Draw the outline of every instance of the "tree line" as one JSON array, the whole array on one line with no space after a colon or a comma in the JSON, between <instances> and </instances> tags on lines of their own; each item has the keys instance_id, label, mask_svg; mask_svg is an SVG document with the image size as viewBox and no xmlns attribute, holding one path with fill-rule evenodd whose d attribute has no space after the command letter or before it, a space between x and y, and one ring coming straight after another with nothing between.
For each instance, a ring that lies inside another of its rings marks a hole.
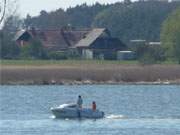
<instances>
[{"instance_id":1,"label":"tree line","mask_svg":"<svg viewBox=\"0 0 180 135\"><path fill-rule=\"evenodd\" d=\"M59 28L64 26L69 25L76 28L102 27L108 28L113 36L119 37L120 39L126 43L133 39L144 39L148 41L159 41L160 37L161 25L168 15L179 6L180 6L180 2L167 2L151 0L147 1L132 2L128 2L129 0L125 2L120 2L115 4L103 5L97 3L91 6L89 6L86 4L79 5L73 8L68 8L67 10L59 9L56 11L51 12L41 11L39 16L33 17L28 15L24 22L25 27L35 27L41 29L51 29L55 28L59 29Z\"/></svg>"}]
</instances>

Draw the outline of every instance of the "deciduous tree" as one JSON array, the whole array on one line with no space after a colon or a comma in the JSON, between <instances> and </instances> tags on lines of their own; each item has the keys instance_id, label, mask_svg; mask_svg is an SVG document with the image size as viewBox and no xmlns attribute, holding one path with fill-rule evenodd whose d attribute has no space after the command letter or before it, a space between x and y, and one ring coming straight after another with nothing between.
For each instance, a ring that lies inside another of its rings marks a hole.
<instances>
[{"instance_id":1,"label":"deciduous tree","mask_svg":"<svg viewBox=\"0 0 180 135\"><path fill-rule=\"evenodd\" d=\"M180 8L178 9L171 14L169 16L163 24L162 31L161 30L161 35L162 47L165 49L166 55L168 57L174 58L173 57L177 59L180 65L180 22L179 24L180 20Z\"/></svg>"},{"instance_id":2,"label":"deciduous tree","mask_svg":"<svg viewBox=\"0 0 180 135\"><path fill-rule=\"evenodd\" d=\"M1 5L0 10L0 16L1 14L0 21L0 25L2 23L5 16L6 10L7 0L3 0L0 4Z\"/></svg>"}]
</instances>

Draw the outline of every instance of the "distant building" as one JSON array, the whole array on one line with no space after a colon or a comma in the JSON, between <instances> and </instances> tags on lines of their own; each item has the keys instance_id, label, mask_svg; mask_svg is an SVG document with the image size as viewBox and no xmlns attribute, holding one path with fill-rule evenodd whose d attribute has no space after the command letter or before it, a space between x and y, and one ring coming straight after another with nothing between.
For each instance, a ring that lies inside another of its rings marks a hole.
<instances>
[{"instance_id":1,"label":"distant building","mask_svg":"<svg viewBox=\"0 0 180 135\"><path fill-rule=\"evenodd\" d=\"M130 43L133 44L146 44L146 40L142 39L136 39L134 40L130 40Z\"/></svg>"},{"instance_id":2,"label":"distant building","mask_svg":"<svg viewBox=\"0 0 180 135\"><path fill-rule=\"evenodd\" d=\"M94 29L91 31L82 39L73 47L76 48L77 48L81 55L82 53L84 57L90 57L91 55L91 58L108 59L116 59L116 55L117 51L121 50L125 50L126 49L126 45L121 42L118 38L115 38L111 37L110 32L106 29ZM86 56L87 55L89 56Z\"/></svg>"},{"instance_id":3,"label":"distant building","mask_svg":"<svg viewBox=\"0 0 180 135\"><path fill-rule=\"evenodd\" d=\"M28 45L31 39L36 38L38 38L42 43L45 48L50 51L58 51L73 50L77 50L82 57L86 59L92 59L96 58L105 59L116 59L115 53L116 55L117 51L121 51L126 49L126 45L121 42L118 38L111 37L110 33L107 29L103 28L85 29L80 29L82 30L63 28L65 29L55 30L37 30L33 29L29 30L22 30L18 32L14 38L18 45L23 46Z\"/></svg>"},{"instance_id":4,"label":"distant building","mask_svg":"<svg viewBox=\"0 0 180 135\"><path fill-rule=\"evenodd\" d=\"M148 42L147 44L150 46L161 46L161 42Z\"/></svg>"},{"instance_id":5,"label":"distant building","mask_svg":"<svg viewBox=\"0 0 180 135\"><path fill-rule=\"evenodd\" d=\"M136 59L136 55L135 52L131 51L118 51L117 54L117 60L135 60Z\"/></svg>"},{"instance_id":6,"label":"distant building","mask_svg":"<svg viewBox=\"0 0 180 135\"><path fill-rule=\"evenodd\" d=\"M130 50L135 50L133 51L137 50L137 48L144 46L147 44L147 41L143 39L136 39L134 40L130 40L130 44L129 42L128 46Z\"/></svg>"},{"instance_id":7,"label":"distant building","mask_svg":"<svg viewBox=\"0 0 180 135\"><path fill-rule=\"evenodd\" d=\"M136 40L130 40L130 43L129 48L136 48L140 46L146 46L144 45L153 46L160 46L161 44L161 42L154 42L150 41L152 42L148 42L145 40L138 39Z\"/></svg>"},{"instance_id":8,"label":"distant building","mask_svg":"<svg viewBox=\"0 0 180 135\"><path fill-rule=\"evenodd\" d=\"M14 40L16 41L18 45L23 46L28 45L31 39L36 38L38 38L42 43L45 48L50 51L61 51L66 50L70 47L72 47L76 44L87 34L89 30L73 30L73 31L68 29L64 29L44 30L39 30L31 29L29 30L24 30L18 31L16 35L15 36Z\"/></svg>"}]
</instances>

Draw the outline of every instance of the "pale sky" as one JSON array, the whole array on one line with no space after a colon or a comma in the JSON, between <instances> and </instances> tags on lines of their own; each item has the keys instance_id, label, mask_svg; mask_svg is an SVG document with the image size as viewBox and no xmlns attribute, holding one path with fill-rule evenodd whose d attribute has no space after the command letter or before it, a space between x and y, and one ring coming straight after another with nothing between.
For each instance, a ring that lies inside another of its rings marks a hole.
<instances>
[{"instance_id":1,"label":"pale sky","mask_svg":"<svg viewBox=\"0 0 180 135\"><path fill-rule=\"evenodd\" d=\"M61 8L65 9L71 6L72 7L77 6L75 5L81 4L86 2L88 4L92 4L97 2L98 1L100 3L114 3L122 0L18 0L18 4L19 6L18 11L22 17L25 17L28 12L31 16L33 16L38 15L41 10L43 10L50 11L55 10L59 8Z\"/></svg>"}]
</instances>

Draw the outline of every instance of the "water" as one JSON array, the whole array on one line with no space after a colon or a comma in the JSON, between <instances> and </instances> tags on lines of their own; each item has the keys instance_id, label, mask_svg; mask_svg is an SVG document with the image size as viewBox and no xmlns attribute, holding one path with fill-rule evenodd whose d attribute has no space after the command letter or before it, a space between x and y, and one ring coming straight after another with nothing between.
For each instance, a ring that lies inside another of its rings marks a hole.
<instances>
[{"instance_id":1,"label":"water","mask_svg":"<svg viewBox=\"0 0 180 135\"><path fill-rule=\"evenodd\" d=\"M172 85L157 86L153 85L143 86L145 85L137 85L139 86L131 85L124 86L118 85L96 85L92 86L0 86L0 135L71 135L123 135L180 135L180 86ZM84 106L91 106L91 101L96 100L98 109L102 110L106 113L106 118L98 120L61 120L53 119L52 115L50 111L50 107L65 103L75 102L77 97L79 94L83 96L84 102Z\"/></svg>"}]
</instances>

